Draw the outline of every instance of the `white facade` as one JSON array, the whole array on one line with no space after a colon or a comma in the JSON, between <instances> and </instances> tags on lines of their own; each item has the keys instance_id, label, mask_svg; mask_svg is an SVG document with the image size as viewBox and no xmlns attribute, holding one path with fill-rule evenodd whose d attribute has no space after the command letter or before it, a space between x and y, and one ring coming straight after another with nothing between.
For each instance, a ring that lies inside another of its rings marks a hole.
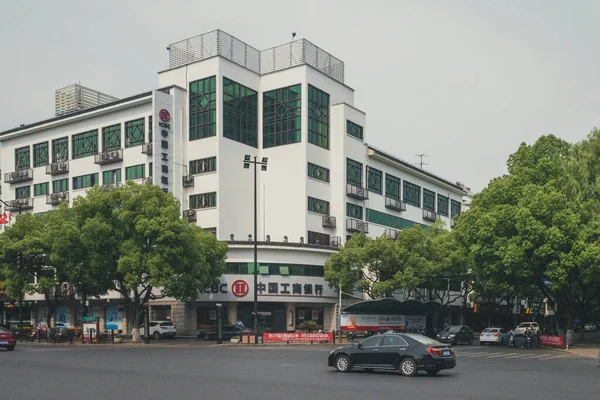
<instances>
[{"instance_id":1,"label":"white facade","mask_svg":"<svg viewBox=\"0 0 600 400\"><path fill-rule=\"evenodd\" d=\"M243 169L244 155L269 158L267 171L257 170L259 264L320 266L352 233L349 227L365 231L374 237L415 224L431 224L423 216L423 189L434 192L434 217L440 217L450 229L451 203L460 206L464 192L459 186L367 145L368 131L365 112L354 108L354 90L343 83L343 63L307 41L300 40L260 52L246 45L244 52L259 57L255 64L223 49L224 38L239 41L218 30L188 40L197 53L183 51L185 41L170 46L172 68L159 72L157 90L105 105L0 133L0 169L5 173L2 186L3 199L13 205L11 213L16 214L20 204L28 212L45 212L57 206L52 204L53 180L68 179L68 200L85 193L86 188L75 189L76 177L98 173L98 184L105 184L103 172L120 169L121 183L126 180L126 167L143 165L143 176L134 175L141 184L152 170L153 182L172 192L181 202L183 215L231 244L227 262L237 268L254 260L248 236L253 233L253 169ZM322 278L322 270L290 268L295 271L312 271L302 276L282 274L261 274L262 281L280 284L287 282L312 285L313 292L289 296L261 293L258 301L274 304L273 313L285 311L285 330L293 330L299 316L308 316L299 306L312 305L311 318L319 313L318 320L328 329L332 324L335 295ZM300 142L264 148L263 137L265 92L295 85L301 85ZM256 91L256 147L226 137L224 120L229 118L224 105L225 78ZM199 104L190 104L191 83L215 76L214 136L191 140L190 111L200 109ZM328 111L328 146L324 148L309 142L309 85L329 95L328 105L316 112ZM235 273L229 268L222 281L229 293L202 293L197 301L210 309L216 300L228 302L228 317L232 321L244 313L237 305L252 300L252 291L244 296L231 296L233 281L245 278L252 287L252 275ZM120 123L120 153L105 155L107 164L94 163L103 151L103 129ZM74 145L73 135L98 130L96 155L74 158L81 145ZM144 120L144 139L130 147L126 146L126 123L140 118ZM204 317L186 307L177 323L192 333ZM386 194L394 191L386 187L386 173L399 179L401 184L395 202L397 210L386 206ZM362 164L361 185L348 186L348 158ZM404 181L417 185L420 195L419 207L405 204ZM53 140L68 137L68 160L58 160L53 152ZM309 163L328 169L329 180L309 176ZM328 211L308 210L309 197L328 202ZM216 37L220 38L220 48L202 53L199 46ZM17 149L30 148L29 165L17 164ZM381 172L380 184L369 185L366 166ZM34 145L48 141L48 159L34 155ZM362 207L362 217L347 218L347 203ZM347 133L347 120L362 127L362 138ZM51 176L52 163L68 161L68 170ZM191 161L217 157L213 164L205 162L201 170L192 171ZM36 196L34 185L49 182L49 195ZM448 197L446 212L438 209L438 196ZM314 294L314 285L324 285L321 296ZM144 154L150 140L153 147L152 154ZM163 134L167 141L167 151L162 147ZM215 197L192 195L216 193Z\"/></svg>"}]
</instances>

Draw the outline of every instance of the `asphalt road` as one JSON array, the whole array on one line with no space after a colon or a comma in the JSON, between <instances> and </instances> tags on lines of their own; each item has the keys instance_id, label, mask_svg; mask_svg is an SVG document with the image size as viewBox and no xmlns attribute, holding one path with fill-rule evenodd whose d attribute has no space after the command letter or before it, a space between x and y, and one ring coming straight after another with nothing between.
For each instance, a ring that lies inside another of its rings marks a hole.
<instances>
[{"instance_id":1,"label":"asphalt road","mask_svg":"<svg viewBox=\"0 0 600 400\"><path fill-rule=\"evenodd\" d=\"M561 352L538 349L513 349L493 347L461 346L457 349L457 368L432 377L423 374L410 379L393 372L354 372L347 374L338 373L326 366L327 353L334 346L252 347L232 346L158 346L142 347L21 345L13 352L0 351L0 399L104 399L227 399L290 399L323 399L328 400L408 398L441 399L595 399L600 398L600 368L596 359L575 357Z\"/></svg>"}]
</instances>

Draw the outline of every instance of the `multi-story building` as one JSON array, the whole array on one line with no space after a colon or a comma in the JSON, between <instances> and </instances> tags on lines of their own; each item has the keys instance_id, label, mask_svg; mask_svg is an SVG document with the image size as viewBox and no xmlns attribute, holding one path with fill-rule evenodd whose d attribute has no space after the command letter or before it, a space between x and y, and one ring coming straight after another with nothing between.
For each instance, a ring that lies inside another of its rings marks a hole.
<instances>
[{"instance_id":1,"label":"multi-story building","mask_svg":"<svg viewBox=\"0 0 600 400\"><path fill-rule=\"evenodd\" d=\"M427 225L439 218L450 228L454 217L460 213L463 188L367 144L366 114L354 106L354 91L344 81L344 63L303 38L261 52L222 31L217 30L169 45L170 67L158 73L158 89L0 133L1 168L5 173L1 192L13 211L45 212L56 207L60 201L71 201L94 185L115 186L129 179L141 183L149 179L175 195L182 203L182 216L208 230L229 243L227 266L220 285L205 288L193 305L166 299L152 303L153 318L172 318L182 333L193 334L198 326L209 325L216 317L216 302L225 304L228 319L252 325L253 274L254 172L243 168L245 157L267 161L267 170L257 172L258 206L259 313L262 324L276 331L294 330L301 320L312 319L328 328L332 325L337 294L323 279L323 263L355 232L395 237L400 229L417 224ZM126 328L127 311L118 295L113 294L91 302L91 308L102 319L118 319ZM76 320L76 307L66 308L58 318ZM42 313L34 311L31 319L39 320Z\"/></svg>"}]
</instances>

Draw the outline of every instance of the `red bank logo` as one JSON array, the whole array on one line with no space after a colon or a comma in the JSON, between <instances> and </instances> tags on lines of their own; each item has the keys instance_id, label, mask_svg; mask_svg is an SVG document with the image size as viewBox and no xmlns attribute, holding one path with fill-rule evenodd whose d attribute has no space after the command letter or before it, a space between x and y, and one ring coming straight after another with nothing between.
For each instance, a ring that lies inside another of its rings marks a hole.
<instances>
[{"instance_id":1,"label":"red bank logo","mask_svg":"<svg viewBox=\"0 0 600 400\"><path fill-rule=\"evenodd\" d=\"M235 296L239 297L243 297L247 295L249 291L249 287L246 281L242 280L237 280L232 283L232 292Z\"/></svg>"},{"instance_id":2,"label":"red bank logo","mask_svg":"<svg viewBox=\"0 0 600 400\"><path fill-rule=\"evenodd\" d=\"M166 122L170 121L170 113L165 109L161 109L159 112L159 117L161 121Z\"/></svg>"}]
</instances>

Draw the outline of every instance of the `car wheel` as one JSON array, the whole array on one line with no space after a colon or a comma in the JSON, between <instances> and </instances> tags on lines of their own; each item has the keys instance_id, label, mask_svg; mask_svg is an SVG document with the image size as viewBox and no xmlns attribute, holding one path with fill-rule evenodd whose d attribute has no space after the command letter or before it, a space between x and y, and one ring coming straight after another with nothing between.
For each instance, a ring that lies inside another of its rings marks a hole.
<instances>
[{"instance_id":1,"label":"car wheel","mask_svg":"<svg viewBox=\"0 0 600 400\"><path fill-rule=\"evenodd\" d=\"M416 363L412 358L404 358L400 363L399 369L402 375L404 376L408 376L408 377L416 375L418 371Z\"/></svg>"},{"instance_id":2,"label":"car wheel","mask_svg":"<svg viewBox=\"0 0 600 400\"><path fill-rule=\"evenodd\" d=\"M335 362L335 367L337 371L345 373L351 371L351 363L349 357L345 355L342 355L338 356Z\"/></svg>"},{"instance_id":3,"label":"car wheel","mask_svg":"<svg viewBox=\"0 0 600 400\"><path fill-rule=\"evenodd\" d=\"M440 370L428 370L426 371L428 375L433 376L437 374Z\"/></svg>"},{"instance_id":4,"label":"car wheel","mask_svg":"<svg viewBox=\"0 0 600 400\"><path fill-rule=\"evenodd\" d=\"M154 332L153 337L155 340L159 340L160 338L160 333L158 332Z\"/></svg>"},{"instance_id":5,"label":"car wheel","mask_svg":"<svg viewBox=\"0 0 600 400\"><path fill-rule=\"evenodd\" d=\"M12 346L8 346L5 348L9 351L13 351L15 348L15 347L13 344Z\"/></svg>"}]
</instances>

